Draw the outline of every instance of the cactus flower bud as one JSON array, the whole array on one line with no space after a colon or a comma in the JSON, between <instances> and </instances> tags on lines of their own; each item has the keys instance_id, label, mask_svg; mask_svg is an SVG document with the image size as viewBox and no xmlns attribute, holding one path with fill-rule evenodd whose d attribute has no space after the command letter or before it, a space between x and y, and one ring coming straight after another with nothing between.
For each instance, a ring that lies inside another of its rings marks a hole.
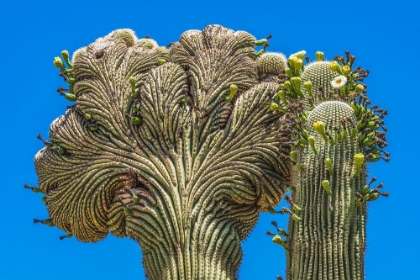
<instances>
[{"instance_id":1,"label":"cactus flower bud","mask_svg":"<svg viewBox=\"0 0 420 280\"><path fill-rule=\"evenodd\" d=\"M348 66L346 65L342 67L342 71L344 76L348 76L350 74L351 70L352 69Z\"/></svg>"},{"instance_id":2,"label":"cactus flower bud","mask_svg":"<svg viewBox=\"0 0 420 280\"><path fill-rule=\"evenodd\" d=\"M317 51L316 54L316 61L320 61L324 59L324 53L319 51Z\"/></svg>"},{"instance_id":3,"label":"cactus flower bud","mask_svg":"<svg viewBox=\"0 0 420 280\"><path fill-rule=\"evenodd\" d=\"M61 53L61 55L66 63L69 67L70 68L72 68L73 65L72 64L69 57L69 52L67 50L63 50Z\"/></svg>"},{"instance_id":4,"label":"cactus flower bud","mask_svg":"<svg viewBox=\"0 0 420 280\"><path fill-rule=\"evenodd\" d=\"M312 93L312 82L309 80L304 82L304 87L307 91L310 96L314 95Z\"/></svg>"},{"instance_id":5,"label":"cactus flower bud","mask_svg":"<svg viewBox=\"0 0 420 280\"><path fill-rule=\"evenodd\" d=\"M367 200L368 201L373 201L378 199L380 195L379 194L378 192L371 192Z\"/></svg>"},{"instance_id":6,"label":"cactus flower bud","mask_svg":"<svg viewBox=\"0 0 420 280\"><path fill-rule=\"evenodd\" d=\"M313 136L309 136L308 139L308 141L314 153L317 154L318 152L315 146L315 138Z\"/></svg>"},{"instance_id":7,"label":"cactus flower bud","mask_svg":"<svg viewBox=\"0 0 420 280\"><path fill-rule=\"evenodd\" d=\"M332 193L330 188L330 184L329 180L323 180L322 183L321 182L323 188L324 188L328 195L331 195Z\"/></svg>"},{"instance_id":8,"label":"cactus flower bud","mask_svg":"<svg viewBox=\"0 0 420 280\"><path fill-rule=\"evenodd\" d=\"M138 125L142 123L142 120L138 117L131 117L130 122L132 123L130 124L137 125Z\"/></svg>"},{"instance_id":9,"label":"cactus flower bud","mask_svg":"<svg viewBox=\"0 0 420 280\"><path fill-rule=\"evenodd\" d=\"M353 178L354 177L358 176L362 166L364 162L364 158L365 158L363 154L359 153L354 155L355 171L353 174Z\"/></svg>"},{"instance_id":10,"label":"cactus flower bud","mask_svg":"<svg viewBox=\"0 0 420 280\"><path fill-rule=\"evenodd\" d=\"M342 73L341 68L337 61L332 61L331 63L330 61L329 68L329 69L333 71L341 74Z\"/></svg>"},{"instance_id":11,"label":"cactus flower bud","mask_svg":"<svg viewBox=\"0 0 420 280\"><path fill-rule=\"evenodd\" d=\"M86 113L84 116L86 120L91 120L92 117L91 114Z\"/></svg>"},{"instance_id":12,"label":"cactus flower bud","mask_svg":"<svg viewBox=\"0 0 420 280\"><path fill-rule=\"evenodd\" d=\"M165 59L158 59L157 63L158 65L162 65L167 62Z\"/></svg>"},{"instance_id":13,"label":"cactus flower bud","mask_svg":"<svg viewBox=\"0 0 420 280\"><path fill-rule=\"evenodd\" d=\"M325 138L326 138L325 133L325 123L321 121L317 121L313 123L313 129L318 133Z\"/></svg>"},{"instance_id":14,"label":"cactus flower bud","mask_svg":"<svg viewBox=\"0 0 420 280\"><path fill-rule=\"evenodd\" d=\"M300 92L301 84L302 81L300 77L292 77L290 80L293 88L295 92Z\"/></svg>"},{"instance_id":15,"label":"cactus flower bud","mask_svg":"<svg viewBox=\"0 0 420 280\"><path fill-rule=\"evenodd\" d=\"M67 93L62 96L64 96L66 100L73 102L76 101L76 96L75 94Z\"/></svg>"},{"instance_id":16,"label":"cactus flower bud","mask_svg":"<svg viewBox=\"0 0 420 280\"><path fill-rule=\"evenodd\" d=\"M290 152L290 157L293 161L297 161L297 151L294 150Z\"/></svg>"},{"instance_id":17,"label":"cactus flower bud","mask_svg":"<svg viewBox=\"0 0 420 280\"><path fill-rule=\"evenodd\" d=\"M138 203L140 199L137 195L133 195L132 198L133 203Z\"/></svg>"},{"instance_id":18,"label":"cactus flower bud","mask_svg":"<svg viewBox=\"0 0 420 280\"><path fill-rule=\"evenodd\" d=\"M292 214L291 217L294 221L298 222L301 221L301 218L295 214Z\"/></svg>"},{"instance_id":19,"label":"cactus flower bud","mask_svg":"<svg viewBox=\"0 0 420 280\"><path fill-rule=\"evenodd\" d=\"M294 56L302 60L303 60L304 56L306 55L306 51L302 50L303 51L300 51L291 55L292 56Z\"/></svg>"},{"instance_id":20,"label":"cactus flower bud","mask_svg":"<svg viewBox=\"0 0 420 280\"><path fill-rule=\"evenodd\" d=\"M292 92L292 87L290 81L287 81L283 83L284 86L287 91L288 89L288 92Z\"/></svg>"},{"instance_id":21,"label":"cactus flower bud","mask_svg":"<svg viewBox=\"0 0 420 280\"><path fill-rule=\"evenodd\" d=\"M280 99L284 104L288 104L287 100L286 99L286 94L284 90L279 90L278 92L278 96Z\"/></svg>"},{"instance_id":22,"label":"cactus flower bud","mask_svg":"<svg viewBox=\"0 0 420 280\"><path fill-rule=\"evenodd\" d=\"M61 70L66 70L66 68L64 66L62 59L59 57L55 57L53 62L54 66Z\"/></svg>"},{"instance_id":23,"label":"cactus flower bud","mask_svg":"<svg viewBox=\"0 0 420 280\"><path fill-rule=\"evenodd\" d=\"M331 176L333 172L332 164L332 162L331 158L326 158L324 161L324 163L326 167L330 174Z\"/></svg>"},{"instance_id":24,"label":"cactus flower bud","mask_svg":"<svg viewBox=\"0 0 420 280\"><path fill-rule=\"evenodd\" d=\"M126 205L124 205L124 213L126 216L130 216L133 215L132 210Z\"/></svg>"},{"instance_id":25,"label":"cactus flower bud","mask_svg":"<svg viewBox=\"0 0 420 280\"><path fill-rule=\"evenodd\" d=\"M264 39L257 40L255 43L256 46L266 46L268 44L268 40L264 38Z\"/></svg>"},{"instance_id":26,"label":"cactus flower bud","mask_svg":"<svg viewBox=\"0 0 420 280\"><path fill-rule=\"evenodd\" d=\"M285 74L290 78L293 76L292 72L290 68L286 68L285 70Z\"/></svg>"},{"instance_id":27,"label":"cactus flower bud","mask_svg":"<svg viewBox=\"0 0 420 280\"><path fill-rule=\"evenodd\" d=\"M273 102L271 102L270 105L270 107L269 107L271 111L276 111L280 109L279 105L277 103Z\"/></svg>"},{"instance_id":28,"label":"cactus flower bud","mask_svg":"<svg viewBox=\"0 0 420 280\"><path fill-rule=\"evenodd\" d=\"M358 84L355 88L355 92L358 93L365 91L364 90L364 86L360 84Z\"/></svg>"},{"instance_id":29,"label":"cactus flower bud","mask_svg":"<svg viewBox=\"0 0 420 280\"><path fill-rule=\"evenodd\" d=\"M230 101L233 100L234 97L237 92L238 88L235 84L231 84L229 88L230 90L229 96L225 98L226 101Z\"/></svg>"},{"instance_id":30,"label":"cactus flower bud","mask_svg":"<svg viewBox=\"0 0 420 280\"><path fill-rule=\"evenodd\" d=\"M287 232L280 228L277 228L277 230L278 234L286 237L288 236Z\"/></svg>"}]
</instances>

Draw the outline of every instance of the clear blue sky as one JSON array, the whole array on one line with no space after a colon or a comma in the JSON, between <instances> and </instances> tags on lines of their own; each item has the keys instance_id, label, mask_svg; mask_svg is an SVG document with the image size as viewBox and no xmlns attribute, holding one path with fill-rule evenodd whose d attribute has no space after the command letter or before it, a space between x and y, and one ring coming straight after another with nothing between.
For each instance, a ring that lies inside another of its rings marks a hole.
<instances>
[{"instance_id":1,"label":"clear blue sky","mask_svg":"<svg viewBox=\"0 0 420 280\"><path fill-rule=\"evenodd\" d=\"M416 0L382 1L325 1L320 0L294 1L273 0L259 1L111 1L56 1L2 0L0 6L0 58L1 134L2 158L1 162L2 192L0 227L0 279L55 279L144 279L140 249L132 240L109 237L98 243L83 244L73 238L59 241L58 237L64 234L60 230L32 223L33 218L47 218L47 213L40 196L22 188L25 183L36 185L37 181L33 160L35 153L44 146L35 136L39 133L47 137L50 123L62 113L69 104L54 91L63 84L51 62L64 48L72 52L117 28L132 28L140 38L147 34L163 46L178 39L182 32L189 29L201 29L210 24L217 23L235 30L245 30L260 39L272 33L269 50L282 52L287 55L303 49L313 57L317 50L323 50L329 59L349 49L357 58L357 64L370 70L368 94L373 102L391 111L387 118L389 150L392 155L390 163L375 163L370 168L370 175L376 176L390 194L389 199L381 198L370 205L367 229L366 279L418 279L420 243L418 237L420 232L419 172L420 124L416 107L420 102L419 61L419 4ZM271 242L265 231L271 229L270 221L274 219L286 228L286 216L263 214L252 234L243 244L244 256L239 274L241 279L274 279L277 274L284 275L285 261L283 249Z\"/></svg>"}]
</instances>

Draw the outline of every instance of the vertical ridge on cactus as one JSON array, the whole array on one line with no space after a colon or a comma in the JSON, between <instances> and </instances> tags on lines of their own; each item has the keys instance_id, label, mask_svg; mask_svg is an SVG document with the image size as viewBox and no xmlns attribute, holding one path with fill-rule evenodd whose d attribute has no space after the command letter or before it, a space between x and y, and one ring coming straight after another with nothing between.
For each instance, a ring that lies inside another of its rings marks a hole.
<instances>
[{"instance_id":1,"label":"vertical ridge on cactus","mask_svg":"<svg viewBox=\"0 0 420 280\"><path fill-rule=\"evenodd\" d=\"M179 40L169 48L160 47L151 38L137 39L130 29L117 30L74 53L71 64L60 68L60 74L69 84L68 92L74 96L75 105L69 108L65 114L53 122L50 129L51 144L37 153L35 160L40 188L45 194L49 214L54 225L84 242L95 242L104 238L109 232L119 237L130 237L139 243L143 251L143 262L148 279L235 279L242 256L240 242L246 238L257 221L259 213L277 205L290 183L290 164L287 159L289 149L281 137L287 138L282 129L283 112L270 112L269 103L278 92L277 73L257 72L256 38L246 32L230 30L218 25L210 25L202 31L193 30L184 32ZM280 60L281 66L272 65L280 69L286 63Z\"/></svg>"}]
</instances>

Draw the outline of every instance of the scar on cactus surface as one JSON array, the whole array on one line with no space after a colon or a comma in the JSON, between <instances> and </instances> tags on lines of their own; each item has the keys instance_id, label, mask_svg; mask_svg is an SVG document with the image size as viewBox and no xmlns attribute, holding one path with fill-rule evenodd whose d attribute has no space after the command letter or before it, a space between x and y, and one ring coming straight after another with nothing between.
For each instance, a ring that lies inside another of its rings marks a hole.
<instances>
[{"instance_id":1,"label":"scar on cactus surface","mask_svg":"<svg viewBox=\"0 0 420 280\"><path fill-rule=\"evenodd\" d=\"M39 187L26 187L44 195L43 200L48 209L49 217L35 222L58 227L67 233L59 239L74 237L83 242L95 242L104 238L109 232L118 237L130 237L138 242L143 252L143 263L148 279L235 279L242 258L241 241L245 239L255 225L260 211L272 211L296 179L296 167L305 163L300 161L305 144L294 145L301 139L297 127L308 130L300 119L323 99L298 90L299 82L306 85L301 53L287 60L283 54L266 52L269 37L258 40L245 31L233 31L218 25L209 25L203 31L190 30L183 33L178 42L162 48L150 37L138 39L130 29L117 30L74 53L72 57L64 50L53 62L67 86L56 89L58 93L75 104L51 124L48 141L38 136L46 145L35 157ZM372 194L381 192L369 189L355 193L361 212ZM353 103L352 110L366 116L366 103ZM306 218L294 214L295 208L287 211L295 221ZM365 176L364 164L353 177ZM360 146L358 152L366 154L367 150ZM299 201L293 194L288 200ZM291 252L294 245L286 240ZM296 160L291 159L293 152L297 153ZM357 125L356 138L361 130ZM311 148L316 150L317 139Z\"/></svg>"}]
</instances>

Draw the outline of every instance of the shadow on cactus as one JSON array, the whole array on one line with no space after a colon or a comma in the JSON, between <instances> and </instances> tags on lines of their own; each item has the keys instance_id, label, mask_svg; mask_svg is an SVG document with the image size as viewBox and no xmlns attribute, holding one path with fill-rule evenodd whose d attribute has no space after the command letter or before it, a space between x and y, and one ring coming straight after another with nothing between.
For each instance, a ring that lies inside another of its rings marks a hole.
<instances>
[{"instance_id":1,"label":"shadow on cactus","mask_svg":"<svg viewBox=\"0 0 420 280\"><path fill-rule=\"evenodd\" d=\"M247 32L236 32L213 24L202 31L192 30L183 33L178 41L168 48L160 47L150 38L137 39L131 30L118 30L75 52L71 60L67 51L62 52L62 58L55 58L54 65L60 69L60 74L68 84L68 88L59 88L57 92L76 104L51 124L49 141L41 139L46 145L35 157L36 169L39 179L39 188L26 186L44 194L50 218L36 221L63 229L68 234L60 238L73 236L84 242L95 242L104 238L109 232L118 237L129 237L139 242L143 252L143 262L148 279L235 279L242 256L240 241L244 240L256 223L260 211L266 211L276 206L284 194L291 179L289 136L283 123L284 113L278 110L271 112L269 104L277 95L280 83L286 80L284 73L287 63L282 54L264 53L268 39L257 40ZM257 52L257 46L265 47Z\"/></svg>"}]
</instances>

